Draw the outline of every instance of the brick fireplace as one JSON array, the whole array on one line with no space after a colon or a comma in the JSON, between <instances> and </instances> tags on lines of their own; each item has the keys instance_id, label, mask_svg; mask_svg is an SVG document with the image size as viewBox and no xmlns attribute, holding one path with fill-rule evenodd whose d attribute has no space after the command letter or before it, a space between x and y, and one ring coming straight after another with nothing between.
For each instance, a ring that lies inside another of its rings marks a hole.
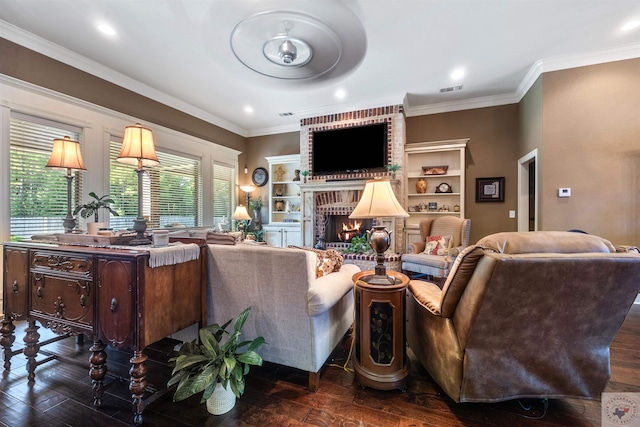
<instances>
[{"instance_id":1,"label":"brick fireplace","mask_svg":"<svg viewBox=\"0 0 640 427\"><path fill-rule=\"evenodd\" d=\"M388 172L378 172L316 177L310 175L306 184L301 184L302 212L302 241L305 246L315 246L319 238L333 239L325 234L329 216L339 215L348 216L357 205L367 180L377 177L390 177ZM317 130L333 129L350 126L377 123L384 121L388 123L388 153L389 163L402 165L404 158L404 146L406 141L404 112L402 105L397 105L316 117L301 120L300 142L301 164L302 169L312 170L312 142L313 132ZM383 218L383 224L393 233L390 251L399 252L403 245L403 219ZM404 189L401 169L392 182L392 186L399 201L404 205Z\"/></svg>"}]
</instances>

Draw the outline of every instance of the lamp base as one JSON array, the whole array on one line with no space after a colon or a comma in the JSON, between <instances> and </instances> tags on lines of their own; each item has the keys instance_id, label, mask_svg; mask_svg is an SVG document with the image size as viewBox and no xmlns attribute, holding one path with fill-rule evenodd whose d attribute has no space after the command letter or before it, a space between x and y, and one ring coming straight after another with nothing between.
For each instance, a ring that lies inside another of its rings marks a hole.
<instances>
[{"instance_id":1,"label":"lamp base","mask_svg":"<svg viewBox=\"0 0 640 427\"><path fill-rule=\"evenodd\" d=\"M134 222L134 229L137 233L136 237L129 242L129 245L133 246L146 245L151 245L152 241L146 237L144 233L147 227L146 221L142 218L137 218Z\"/></svg>"},{"instance_id":2,"label":"lamp base","mask_svg":"<svg viewBox=\"0 0 640 427\"><path fill-rule=\"evenodd\" d=\"M375 275L367 276L366 282L375 285L391 285L395 284L395 280L387 275L386 268L384 265L384 254L390 245L390 232L382 225L377 225L372 227L372 229L368 231L369 243L371 247L376 253L376 264L374 270Z\"/></svg>"},{"instance_id":3,"label":"lamp base","mask_svg":"<svg viewBox=\"0 0 640 427\"><path fill-rule=\"evenodd\" d=\"M64 219L63 224L63 225L65 232L66 233L71 233L75 228L77 224L76 219L69 215Z\"/></svg>"}]
</instances>

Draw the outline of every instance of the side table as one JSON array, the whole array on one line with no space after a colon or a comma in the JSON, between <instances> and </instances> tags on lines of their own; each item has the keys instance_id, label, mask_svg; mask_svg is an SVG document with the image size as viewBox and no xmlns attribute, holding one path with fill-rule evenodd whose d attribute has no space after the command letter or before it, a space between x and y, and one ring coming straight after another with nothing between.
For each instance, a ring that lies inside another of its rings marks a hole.
<instances>
[{"instance_id":1,"label":"side table","mask_svg":"<svg viewBox=\"0 0 640 427\"><path fill-rule=\"evenodd\" d=\"M406 334L405 327L405 299L409 278L401 273L387 270L387 275L394 279L395 284L385 285L375 285L366 283L366 277L373 275L374 270L357 272L352 278L355 284L355 305L356 309L355 332L355 355L353 360L356 377L360 385L382 390L405 389L409 368L405 345Z\"/></svg>"}]
</instances>

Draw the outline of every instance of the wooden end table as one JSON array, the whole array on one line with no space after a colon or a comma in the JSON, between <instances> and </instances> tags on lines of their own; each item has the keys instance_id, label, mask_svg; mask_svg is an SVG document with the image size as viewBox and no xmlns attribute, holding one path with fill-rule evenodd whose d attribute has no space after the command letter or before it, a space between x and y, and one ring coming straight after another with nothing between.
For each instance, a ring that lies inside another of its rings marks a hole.
<instances>
[{"instance_id":1,"label":"wooden end table","mask_svg":"<svg viewBox=\"0 0 640 427\"><path fill-rule=\"evenodd\" d=\"M374 270L357 272L352 278L355 284L356 294L355 348L354 367L357 379L360 385L382 390L406 389L407 378L409 369L405 345L406 334L405 329L405 299L409 278L401 273L387 270L387 275L394 280L395 284L383 285L374 285L366 282L367 277L374 275Z\"/></svg>"}]
</instances>

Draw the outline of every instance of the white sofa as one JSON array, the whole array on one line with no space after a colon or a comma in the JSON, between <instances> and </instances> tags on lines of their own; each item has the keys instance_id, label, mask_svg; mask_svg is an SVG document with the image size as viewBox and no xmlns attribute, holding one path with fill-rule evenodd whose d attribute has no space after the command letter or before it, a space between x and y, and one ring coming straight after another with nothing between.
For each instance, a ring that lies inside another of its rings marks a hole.
<instances>
[{"instance_id":1,"label":"white sofa","mask_svg":"<svg viewBox=\"0 0 640 427\"><path fill-rule=\"evenodd\" d=\"M268 343L259 350L264 360L309 372L309 390L317 390L322 366L353 323L353 288L352 275L361 270L356 265L343 264L339 271L316 278L316 255L312 252L300 249L278 248L249 243L241 243L234 245L208 244L208 322L221 324L236 316L249 305L252 309L243 330L242 340L249 340L262 335Z\"/></svg>"}]
</instances>

